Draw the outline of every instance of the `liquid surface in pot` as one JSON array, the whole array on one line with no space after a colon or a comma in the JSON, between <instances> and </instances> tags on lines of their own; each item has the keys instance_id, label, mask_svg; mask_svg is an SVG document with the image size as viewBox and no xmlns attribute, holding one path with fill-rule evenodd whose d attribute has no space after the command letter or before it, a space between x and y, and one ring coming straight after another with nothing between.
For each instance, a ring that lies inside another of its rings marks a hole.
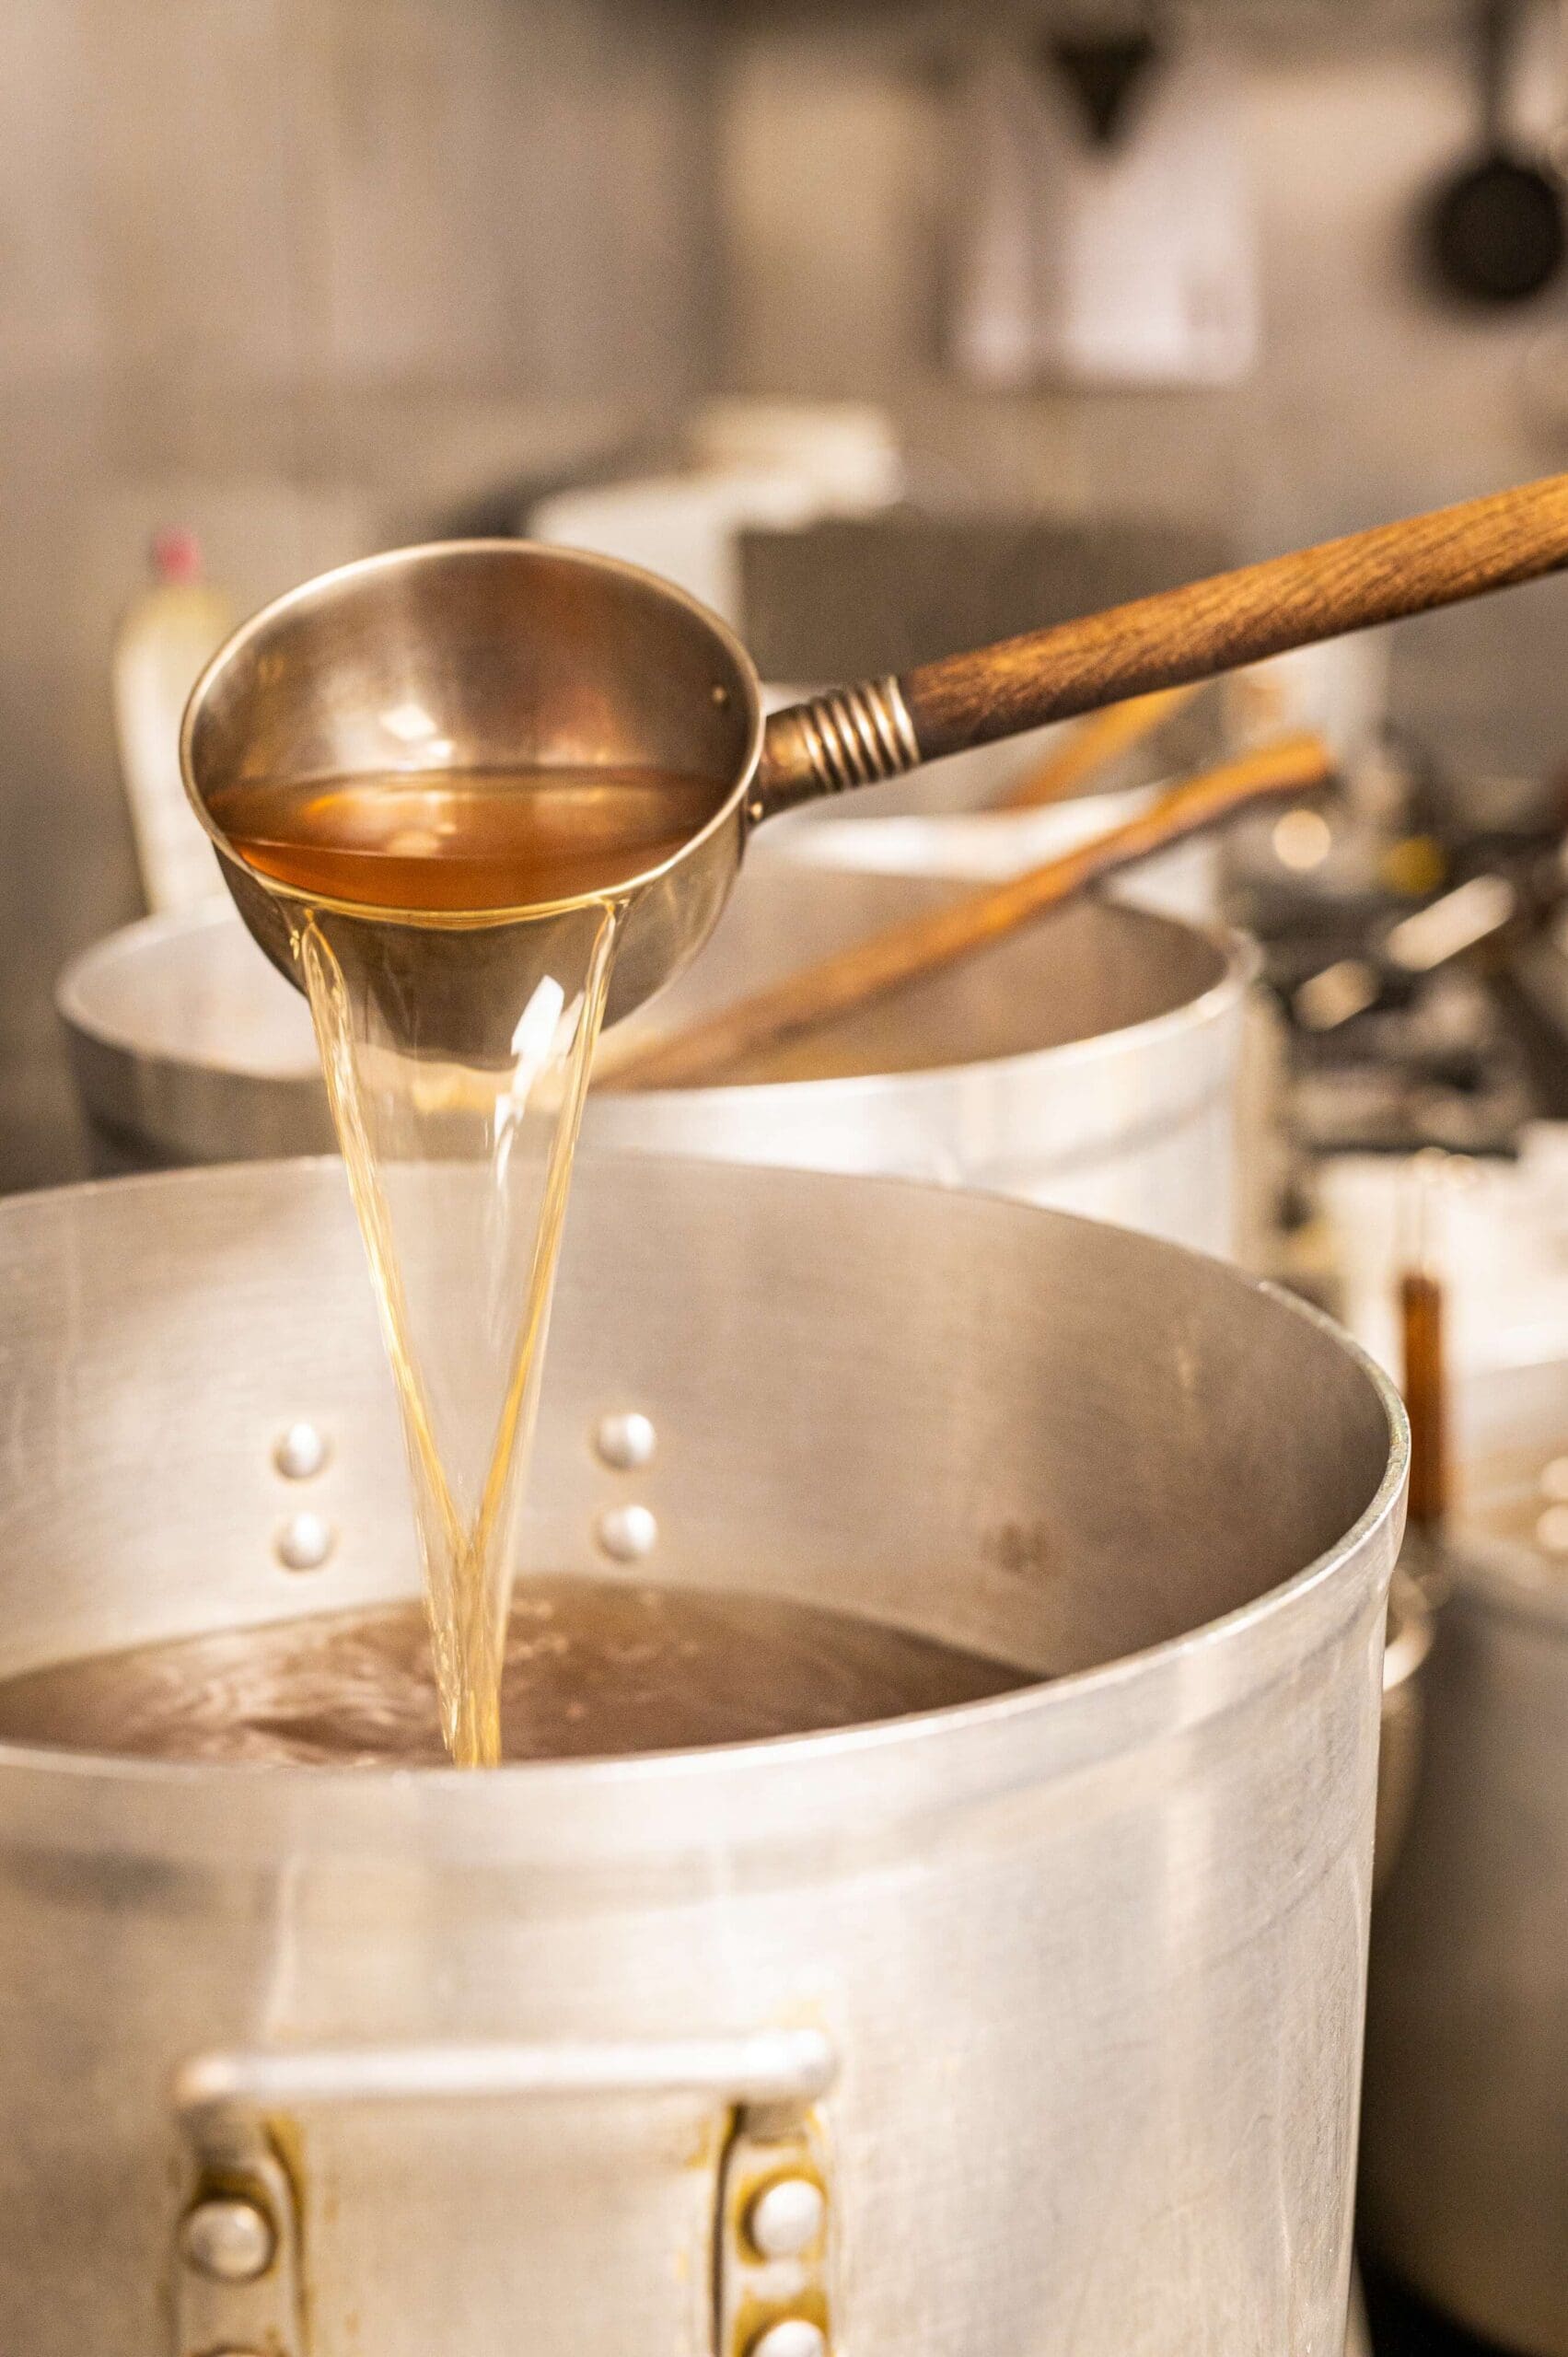
<instances>
[{"instance_id":1,"label":"liquid surface in pot","mask_svg":"<svg viewBox=\"0 0 1568 2357\"><path fill-rule=\"evenodd\" d=\"M725 795L723 788L691 775L643 767L583 766L525 771L415 772L309 781L245 780L215 791L211 814L237 854L258 874L302 891L384 910L443 912L522 909L606 891L670 857L704 825Z\"/></svg>"},{"instance_id":2,"label":"liquid surface in pot","mask_svg":"<svg viewBox=\"0 0 1568 2357\"><path fill-rule=\"evenodd\" d=\"M1035 1682L1032 1672L838 1611L763 1596L561 1576L520 1582L505 1642L500 1714L505 1756L517 1759L618 1756L755 1740L864 1724L981 1699ZM374 1766L444 1764L442 1720L424 1614L413 1602L99 1655L0 1682L0 1740L170 1760Z\"/></svg>"}]
</instances>

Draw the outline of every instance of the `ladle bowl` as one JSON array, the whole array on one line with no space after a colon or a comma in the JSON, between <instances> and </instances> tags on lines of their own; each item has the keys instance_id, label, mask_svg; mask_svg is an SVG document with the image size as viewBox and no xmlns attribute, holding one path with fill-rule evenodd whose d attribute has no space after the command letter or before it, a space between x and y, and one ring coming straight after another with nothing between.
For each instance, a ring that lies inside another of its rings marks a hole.
<instances>
[{"instance_id":1,"label":"ladle bowl","mask_svg":"<svg viewBox=\"0 0 1568 2357\"><path fill-rule=\"evenodd\" d=\"M517 541L464 541L402 550L356 562L309 582L258 613L227 642L198 682L182 727L182 762L191 799L219 852L225 879L250 932L282 972L297 981L288 908L324 907L360 926L361 945L389 985L421 997L427 1037L468 1048L475 1001L516 1013L540 954L537 929L518 924L520 911L410 911L326 900L257 873L238 855L214 813L214 795L250 782L502 771L516 773L518 792L544 792L536 772L596 766L663 770L713 783L712 813L679 852L615 895L624 907L610 995L610 1020L642 1003L687 963L717 921L739 862L762 734L761 688L748 656L726 627L681 591L621 563Z\"/></svg>"}]
</instances>

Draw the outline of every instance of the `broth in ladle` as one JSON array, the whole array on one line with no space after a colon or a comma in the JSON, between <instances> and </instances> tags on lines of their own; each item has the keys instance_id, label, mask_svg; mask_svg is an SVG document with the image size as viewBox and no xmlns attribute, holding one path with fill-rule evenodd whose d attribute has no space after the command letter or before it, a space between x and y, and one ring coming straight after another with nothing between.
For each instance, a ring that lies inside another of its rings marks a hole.
<instances>
[{"instance_id":1,"label":"broth in ladle","mask_svg":"<svg viewBox=\"0 0 1568 2357\"><path fill-rule=\"evenodd\" d=\"M671 857L705 824L725 794L701 778L652 768L585 766L538 771L408 772L309 781L247 780L218 789L211 795L210 814L237 854L259 875L299 891L383 910L451 913L519 910L609 891Z\"/></svg>"}]
</instances>

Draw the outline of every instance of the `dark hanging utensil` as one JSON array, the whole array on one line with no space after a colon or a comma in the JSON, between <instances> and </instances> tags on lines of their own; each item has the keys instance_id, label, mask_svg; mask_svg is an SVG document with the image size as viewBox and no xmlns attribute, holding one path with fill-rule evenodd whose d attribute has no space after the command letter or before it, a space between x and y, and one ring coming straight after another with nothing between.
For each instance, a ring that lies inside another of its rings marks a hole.
<instances>
[{"instance_id":1,"label":"dark hanging utensil","mask_svg":"<svg viewBox=\"0 0 1568 2357\"><path fill-rule=\"evenodd\" d=\"M1082 112L1093 144L1106 150L1117 145L1127 130L1132 101L1162 54L1154 31L1144 28L1123 34L1050 36L1044 43L1045 58L1068 85Z\"/></svg>"},{"instance_id":2,"label":"dark hanging utensil","mask_svg":"<svg viewBox=\"0 0 1568 2357\"><path fill-rule=\"evenodd\" d=\"M1568 250L1562 184L1556 173L1510 138L1505 123L1507 79L1520 13L1520 0L1482 0L1478 16L1483 118L1481 151L1440 187L1432 202L1427 226L1431 262L1444 288L1471 303L1502 306L1531 300L1555 278Z\"/></svg>"}]
</instances>

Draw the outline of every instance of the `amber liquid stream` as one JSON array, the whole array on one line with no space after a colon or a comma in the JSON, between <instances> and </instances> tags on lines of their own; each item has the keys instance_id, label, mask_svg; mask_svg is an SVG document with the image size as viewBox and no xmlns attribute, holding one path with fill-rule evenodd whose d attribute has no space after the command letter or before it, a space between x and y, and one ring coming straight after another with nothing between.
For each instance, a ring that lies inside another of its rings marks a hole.
<instances>
[{"instance_id":1,"label":"amber liquid stream","mask_svg":"<svg viewBox=\"0 0 1568 2357\"><path fill-rule=\"evenodd\" d=\"M459 1764L492 1765L503 1756L502 1683L526 1469L577 1130L614 962L621 887L680 850L725 798L714 783L654 769L566 768L240 782L214 795L211 812L233 851L260 878L289 888L279 896L312 1011L328 1094L371 1268L401 1411L418 1524L445 1741ZM419 987L387 954L378 911L411 925L428 919L441 960L442 1034L436 1037ZM475 1036L511 1044L470 1055L450 1046L452 1007L472 990ZM487 952L494 929L446 921L500 912L519 956L499 964ZM519 1003L497 1006L496 991L512 990Z\"/></svg>"}]
</instances>

